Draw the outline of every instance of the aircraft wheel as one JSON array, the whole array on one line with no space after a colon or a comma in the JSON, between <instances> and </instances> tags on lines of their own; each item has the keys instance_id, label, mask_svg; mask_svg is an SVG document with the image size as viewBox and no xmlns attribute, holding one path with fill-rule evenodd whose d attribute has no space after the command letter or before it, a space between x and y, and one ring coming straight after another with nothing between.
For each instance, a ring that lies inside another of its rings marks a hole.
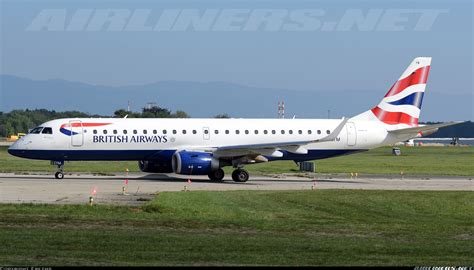
<instances>
[{"instance_id":1,"label":"aircraft wheel","mask_svg":"<svg viewBox=\"0 0 474 270\"><path fill-rule=\"evenodd\" d=\"M233 171L232 176L233 181L238 182L244 182L248 181L249 177L249 174L246 170L242 169L237 169Z\"/></svg>"},{"instance_id":2,"label":"aircraft wheel","mask_svg":"<svg viewBox=\"0 0 474 270\"><path fill-rule=\"evenodd\" d=\"M219 168L219 169L212 172L208 174L208 176L211 181L215 181L218 182L222 181L225 175L224 171L223 170Z\"/></svg>"},{"instance_id":3,"label":"aircraft wheel","mask_svg":"<svg viewBox=\"0 0 474 270\"><path fill-rule=\"evenodd\" d=\"M64 174L61 172L56 172L55 174L55 178L58 179L63 179L64 178Z\"/></svg>"}]
</instances>

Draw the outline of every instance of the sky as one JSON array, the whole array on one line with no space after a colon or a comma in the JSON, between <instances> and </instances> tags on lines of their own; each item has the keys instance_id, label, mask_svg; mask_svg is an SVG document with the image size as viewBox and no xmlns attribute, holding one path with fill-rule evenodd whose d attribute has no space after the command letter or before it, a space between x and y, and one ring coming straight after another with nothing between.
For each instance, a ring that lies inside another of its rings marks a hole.
<instances>
[{"instance_id":1,"label":"sky","mask_svg":"<svg viewBox=\"0 0 474 270\"><path fill-rule=\"evenodd\" d=\"M471 108L466 108L461 115L449 115L456 119L474 120L473 55L473 3L467 0L446 1L428 0L406 1L344 0L322 1L293 0L219 1L85 1L1 0L0 73L38 80L57 79L112 86L144 84L165 80L207 82L229 82L253 87L287 89L294 91L340 91L342 99L345 91L372 91L381 97L400 75L415 56L432 56L433 60L427 90L450 95L454 99L471 99ZM203 20L193 24L193 16L202 16Z\"/></svg>"}]
</instances>

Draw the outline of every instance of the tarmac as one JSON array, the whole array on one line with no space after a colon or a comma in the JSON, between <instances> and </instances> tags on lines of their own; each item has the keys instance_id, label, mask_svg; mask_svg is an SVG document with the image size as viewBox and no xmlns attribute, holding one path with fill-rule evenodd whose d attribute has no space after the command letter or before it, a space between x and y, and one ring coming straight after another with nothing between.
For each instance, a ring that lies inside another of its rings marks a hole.
<instances>
[{"instance_id":1,"label":"tarmac","mask_svg":"<svg viewBox=\"0 0 474 270\"><path fill-rule=\"evenodd\" d=\"M209 181L207 176L186 176L171 174L146 174L142 173L130 174L127 178L124 174L113 176L105 176L86 174L65 174L65 178L57 181L52 174L26 174L0 173L0 203L68 204L87 204L91 195L97 204L127 205L135 206L152 199L157 193L167 191L186 191L190 192L202 190L215 191L240 190L306 190L329 189L388 190L427 190L474 191L474 182L471 177L393 176L373 175L369 176L325 175L276 175L252 176L247 183L235 183L227 175L223 182L218 183Z\"/></svg>"}]
</instances>

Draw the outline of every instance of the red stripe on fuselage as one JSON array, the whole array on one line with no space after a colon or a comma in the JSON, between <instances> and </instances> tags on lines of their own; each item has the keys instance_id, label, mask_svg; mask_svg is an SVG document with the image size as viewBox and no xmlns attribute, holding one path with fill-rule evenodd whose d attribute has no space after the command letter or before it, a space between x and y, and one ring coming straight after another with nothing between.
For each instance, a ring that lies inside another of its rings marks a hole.
<instances>
[{"instance_id":1,"label":"red stripe on fuselage","mask_svg":"<svg viewBox=\"0 0 474 270\"><path fill-rule=\"evenodd\" d=\"M112 124L110 123L85 123L75 122L73 123L68 123L61 125L60 129L61 128L68 127L92 127L108 125Z\"/></svg>"},{"instance_id":2,"label":"red stripe on fuselage","mask_svg":"<svg viewBox=\"0 0 474 270\"><path fill-rule=\"evenodd\" d=\"M398 81L392 86L385 96L386 97L395 95L401 92L407 88L407 87L418 84L426 84L428 77L430 66L426 66L416 70L411 74L405 78Z\"/></svg>"},{"instance_id":3,"label":"red stripe on fuselage","mask_svg":"<svg viewBox=\"0 0 474 270\"><path fill-rule=\"evenodd\" d=\"M371 110L378 119L383 122L390 125L399 124L418 125L418 118L413 117L407 114L400 112L388 112L378 107L376 107L372 109Z\"/></svg>"}]
</instances>

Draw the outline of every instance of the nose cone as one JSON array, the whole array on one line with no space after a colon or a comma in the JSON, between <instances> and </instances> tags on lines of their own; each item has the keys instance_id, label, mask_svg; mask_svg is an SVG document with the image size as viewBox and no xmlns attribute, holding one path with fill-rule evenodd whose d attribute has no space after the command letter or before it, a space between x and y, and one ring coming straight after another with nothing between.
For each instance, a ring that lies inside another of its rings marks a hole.
<instances>
[{"instance_id":1,"label":"nose cone","mask_svg":"<svg viewBox=\"0 0 474 270\"><path fill-rule=\"evenodd\" d=\"M23 146L22 148L23 142L23 138L20 138L20 139L13 143L8 149L8 153L14 156L21 157L22 157L22 152L24 152Z\"/></svg>"},{"instance_id":2,"label":"nose cone","mask_svg":"<svg viewBox=\"0 0 474 270\"><path fill-rule=\"evenodd\" d=\"M18 141L15 142L11 145L9 146L8 150L7 150L9 154L16 156L15 153L18 149Z\"/></svg>"}]
</instances>

